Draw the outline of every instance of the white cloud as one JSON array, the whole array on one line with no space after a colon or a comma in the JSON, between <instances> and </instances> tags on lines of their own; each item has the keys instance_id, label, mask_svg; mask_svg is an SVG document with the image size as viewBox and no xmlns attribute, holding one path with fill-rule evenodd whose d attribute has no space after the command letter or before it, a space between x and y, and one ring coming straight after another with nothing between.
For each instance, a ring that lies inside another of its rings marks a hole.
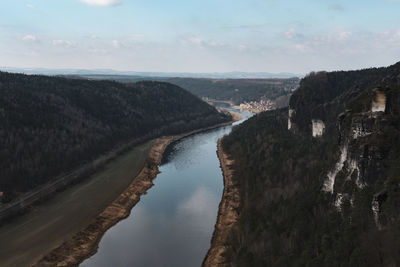
<instances>
[{"instance_id":1,"label":"white cloud","mask_svg":"<svg viewBox=\"0 0 400 267\"><path fill-rule=\"evenodd\" d=\"M240 51L245 51L249 48L245 45L241 44L237 46L237 49Z\"/></svg>"},{"instance_id":2,"label":"white cloud","mask_svg":"<svg viewBox=\"0 0 400 267\"><path fill-rule=\"evenodd\" d=\"M379 47L381 47L381 49L389 49L389 47L400 47L400 29L396 29L398 30L391 30L385 31L378 35L376 35L373 37L372 38L375 44L379 44Z\"/></svg>"},{"instance_id":3,"label":"white cloud","mask_svg":"<svg viewBox=\"0 0 400 267\"><path fill-rule=\"evenodd\" d=\"M39 39L34 35L27 34L29 35L24 35L22 38L23 41L31 42L35 42Z\"/></svg>"},{"instance_id":4,"label":"white cloud","mask_svg":"<svg viewBox=\"0 0 400 267\"><path fill-rule=\"evenodd\" d=\"M113 6L118 5L122 3L122 0L81 0L81 2L83 2L89 5L96 6Z\"/></svg>"},{"instance_id":5,"label":"white cloud","mask_svg":"<svg viewBox=\"0 0 400 267\"><path fill-rule=\"evenodd\" d=\"M52 43L55 47L56 46L73 47L75 44L72 42L67 40L57 39L55 40L53 40Z\"/></svg>"},{"instance_id":6,"label":"white cloud","mask_svg":"<svg viewBox=\"0 0 400 267\"><path fill-rule=\"evenodd\" d=\"M181 45L186 46L195 46L203 49L204 48L219 48L227 46L228 45L224 42L212 39L210 40L205 40L197 36L187 36L189 37L185 37L180 40Z\"/></svg>"},{"instance_id":7,"label":"white cloud","mask_svg":"<svg viewBox=\"0 0 400 267\"><path fill-rule=\"evenodd\" d=\"M342 51L339 53L343 53L346 49L347 52L356 42L352 40L353 36L353 32L343 30L312 36L303 36L300 43L298 42L292 46L289 47L289 50L293 49L293 51L300 53L320 53L322 54L328 51Z\"/></svg>"},{"instance_id":8,"label":"white cloud","mask_svg":"<svg viewBox=\"0 0 400 267\"><path fill-rule=\"evenodd\" d=\"M212 40L208 42L208 45L212 47L220 47L225 46L225 43L223 42Z\"/></svg>"},{"instance_id":9,"label":"white cloud","mask_svg":"<svg viewBox=\"0 0 400 267\"><path fill-rule=\"evenodd\" d=\"M349 40L352 36L352 33L348 31L341 31L343 32L339 32L337 36L337 40L341 41L345 41Z\"/></svg>"},{"instance_id":10,"label":"white cloud","mask_svg":"<svg viewBox=\"0 0 400 267\"><path fill-rule=\"evenodd\" d=\"M310 52L310 49L304 44L295 44L294 47L295 51L299 52L304 53Z\"/></svg>"},{"instance_id":11,"label":"white cloud","mask_svg":"<svg viewBox=\"0 0 400 267\"><path fill-rule=\"evenodd\" d=\"M139 41L143 40L145 36L142 34L134 34L128 37L129 42L130 41Z\"/></svg>"},{"instance_id":12,"label":"white cloud","mask_svg":"<svg viewBox=\"0 0 400 267\"><path fill-rule=\"evenodd\" d=\"M88 51L93 54L99 55L97 54L104 55L105 55L109 53L110 52L106 49L94 47L89 47Z\"/></svg>"},{"instance_id":13,"label":"white cloud","mask_svg":"<svg viewBox=\"0 0 400 267\"><path fill-rule=\"evenodd\" d=\"M26 7L32 9L34 9L36 7L32 4L26 4Z\"/></svg>"},{"instance_id":14,"label":"white cloud","mask_svg":"<svg viewBox=\"0 0 400 267\"><path fill-rule=\"evenodd\" d=\"M191 225L195 225L201 227L205 224L212 224L215 220L215 211L209 208L214 206L217 207L219 201L216 195L210 190L204 187L200 187L193 192L189 198L184 201L177 207L177 211L178 215L186 220L191 220Z\"/></svg>"},{"instance_id":15,"label":"white cloud","mask_svg":"<svg viewBox=\"0 0 400 267\"><path fill-rule=\"evenodd\" d=\"M289 30L285 32L286 37L289 39L291 39L295 37L296 36L296 32L295 29L292 28L290 29Z\"/></svg>"},{"instance_id":16,"label":"white cloud","mask_svg":"<svg viewBox=\"0 0 400 267\"><path fill-rule=\"evenodd\" d=\"M193 44L197 45L201 45L203 44L203 40L201 38L197 37L190 37L186 40Z\"/></svg>"},{"instance_id":17,"label":"white cloud","mask_svg":"<svg viewBox=\"0 0 400 267\"><path fill-rule=\"evenodd\" d=\"M121 46L120 42L116 40L113 40L112 43L113 47L118 48Z\"/></svg>"}]
</instances>

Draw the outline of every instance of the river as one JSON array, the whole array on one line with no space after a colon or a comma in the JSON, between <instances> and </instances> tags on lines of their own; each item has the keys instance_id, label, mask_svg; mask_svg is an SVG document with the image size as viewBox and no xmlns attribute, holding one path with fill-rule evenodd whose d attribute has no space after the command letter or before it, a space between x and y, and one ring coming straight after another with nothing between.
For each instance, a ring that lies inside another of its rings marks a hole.
<instances>
[{"instance_id":1,"label":"river","mask_svg":"<svg viewBox=\"0 0 400 267\"><path fill-rule=\"evenodd\" d=\"M184 138L170 145L164 153L163 163L159 168L161 172L154 181L154 185L132 210L130 216L107 231L100 242L98 252L79 266L83 267L103 267L116 266L120 267L131 266L137 267L146 266L170 266L179 267L200 266L209 248L223 189L223 179L218 158L216 154L217 140L231 131L232 126L227 126L197 134ZM252 114L245 112L240 112L244 119L237 124L248 118Z\"/></svg>"}]
</instances>

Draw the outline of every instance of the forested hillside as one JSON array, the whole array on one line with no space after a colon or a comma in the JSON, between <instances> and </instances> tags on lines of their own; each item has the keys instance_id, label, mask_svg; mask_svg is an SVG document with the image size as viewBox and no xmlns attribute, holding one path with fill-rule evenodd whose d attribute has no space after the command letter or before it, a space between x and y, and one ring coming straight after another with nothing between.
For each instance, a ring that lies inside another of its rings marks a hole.
<instances>
[{"instance_id":1,"label":"forested hillside","mask_svg":"<svg viewBox=\"0 0 400 267\"><path fill-rule=\"evenodd\" d=\"M170 78L168 81L188 90L199 97L205 97L218 100L232 101L235 104L239 104L244 102L257 101L263 98L274 100L279 97L287 95L297 88L299 80L298 78L282 79L219 79L221 80L213 79L176 78Z\"/></svg>"},{"instance_id":2,"label":"forested hillside","mask_svg":"<svg viewBox=\"0 0 400 267\"><path fill-rule=\"evenodd\" d=\"M348 72L313 73L302 80L300 87L293 95L290 101L290 109L284 109L258 114L234 129L232 133L223 139L224 150L230 154L235 161L235 182L241 193L241 206L238 223L227 238L228 252L226 256L228 266L400 266L400 63L389 67Z\"/></svg>"},{"instance_id":3,"label":"forested hillside","mask_svg":"<svg viewBox=\"0 0 400 267\"><path fill-rule=\"evenodd\" d=\"M297 88L300 80L296 77L292 78L280 78L258 79L222 79L200 78L178 78L156 77L142 77L123 75L83 75L74 77L83 77L93 79L101 79L114 80L126 83L135 82L145 79L150 79L154 81L160 81L172 83L183 88L200 97L208 98L216 100L230 101L237 105L244 102L259 101L263 98L274 100L278 98L278 106L287 106L287 101L284 100L285 97L291 94L293 90Z\"/></svg>"},{"instance_id":4,"label":"forested hillside","mask_svg":"<svg viewBox=\"0 0 400 267\"><path fill-rule=\"evenodd\" d=\"M141 82L128 85L110 81L92 81L41 76L32 76L0 72L0 192L3 192L2 201L7 202L22 193L48 181L58 175L69 171L124 143L136 138L147 139L162 135L174 134L228 121L230 116L216 111L215 109L190 93L172 84L157 82Z\"/></svg>"}]
</instances>

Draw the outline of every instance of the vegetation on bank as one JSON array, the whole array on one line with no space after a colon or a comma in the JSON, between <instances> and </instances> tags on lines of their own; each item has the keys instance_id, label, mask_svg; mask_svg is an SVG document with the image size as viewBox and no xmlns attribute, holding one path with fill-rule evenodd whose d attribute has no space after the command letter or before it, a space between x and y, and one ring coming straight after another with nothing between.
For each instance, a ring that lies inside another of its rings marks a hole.
<instances>
[{"instance_id":1,"label":"vegetation on bank","mask_svg":"<svg viewBox=\"0 0 400 267\"><path fill-rule=\"evenodd\" d=\"M238 223L227 238L228 252L225 256L231 266L396 266L400 264L400 107L400 63L390 67L358 71L312 74L305 78L291 100L290 108L295 109L296 114L293 118L293 130L288 130L288 110L284 109L261 113L233 129L232 133L223 139L223 149L235 159L234 178L242 199ZM348 144L348 159L337 175L333 193L323 191L324 182L340 156L342 144ZM373 90L379 84L387 96L385 112L372 114L370 108L374 95ZM322 119L327 126L323 137L312 138L310 126L312 118ZM363 135L354 138L354 130L360 128ZM377 200L378 212L374 212L372 205ZM343 196L342 201L338 202L338 196ZM352 170L351 161L357 167Z\"/></svg>"},{"instance_id":2,"label":"vegetation on bank","mask_svg":"<svg viewBox=\"0 0 400 267\"><path fill-rule=\"evenodd\" d=\"M204 127L230 120L230 115L219 113L212 107L190 93L172 84L159 82L140 82L128 85L110 81L93 81L42 76L4 73L0 71L0 190L3 194L2 201L8 202L20 194L48 181L60 174L65 173L87 162L91 161L116 146L137 138L151 138L162 135L169 135Z\"/></svg>"}]
</instances>

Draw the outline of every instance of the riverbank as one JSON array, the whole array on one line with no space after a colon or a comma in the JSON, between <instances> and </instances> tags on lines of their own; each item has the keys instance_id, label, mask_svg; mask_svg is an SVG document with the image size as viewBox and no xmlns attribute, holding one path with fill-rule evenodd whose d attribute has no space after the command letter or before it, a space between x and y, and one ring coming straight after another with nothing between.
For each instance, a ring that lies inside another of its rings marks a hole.
<instances>
[{"instance_id":1,"label":"riverbank","mask_svg":"<svg viewBox=\"0 0 400 267\"><path fill-rule=\"evenodd\" d=\"M239 121L243 119L243 117L239 114L235 112L229 111L229 112L231 115L233 119L233 122Z\"/></svg>"},{"instance_id":2,"label":"riverbank","mask_svg":"<svg viewBox=\"0 0 400 267\"><path fill-rule=\"evenodd\" d=\"M171 143L184 137L201 132L231 124L233 121L224 123L209 127L174 136L162 137L155 140L151 149L147 160L145 166L139 174L122 194L109 206L102 212L86 227L77 233L36 262L33 266L76 266L85 259L96 253L98 246L100 240L106 231L121 220L129 216L131 209L140 201L140 196L146 193L148 189L152 187L154 178L159 174L158 166L161 162L163 153L166 147ZM240 119L240 116L234 115L234 120Z\"/></svg>"},{"instance_id":3,"label":"riverbank","mask_svg":"<svg viewBox=\"0 0 400 267\"><path fill-rule=\"evenodd\" d=\"M226 237L234 226L238 219L238 210L240 206L240 197L239 192L233 181L233 165L234 161L223 150L220 138L218 142L217 152L224 178L224 187L222 199L220 203L217 220L211 242L211 246L204 260L203 265L204 267L219 266L229 266L224 255L228 250Z\"/></svg>"},{"instance_id":4,"label":"riverbank","mask_svg":"<svg viewBox=\"0 0 400 267\"><path fill-rule=\"evenodd\" d=\"M39 204L33 206L28 212L16 217L10 222L0 227L0 240L7 241L0 244L0 267L29 266L55 247L59 245L86 226L124 191L131 184L133 177L137 176L145 165L145 161L153 144L153 140L136 146L97 169L94 173L78 183L69 186Z\"/></svg>"}]
</instances>

